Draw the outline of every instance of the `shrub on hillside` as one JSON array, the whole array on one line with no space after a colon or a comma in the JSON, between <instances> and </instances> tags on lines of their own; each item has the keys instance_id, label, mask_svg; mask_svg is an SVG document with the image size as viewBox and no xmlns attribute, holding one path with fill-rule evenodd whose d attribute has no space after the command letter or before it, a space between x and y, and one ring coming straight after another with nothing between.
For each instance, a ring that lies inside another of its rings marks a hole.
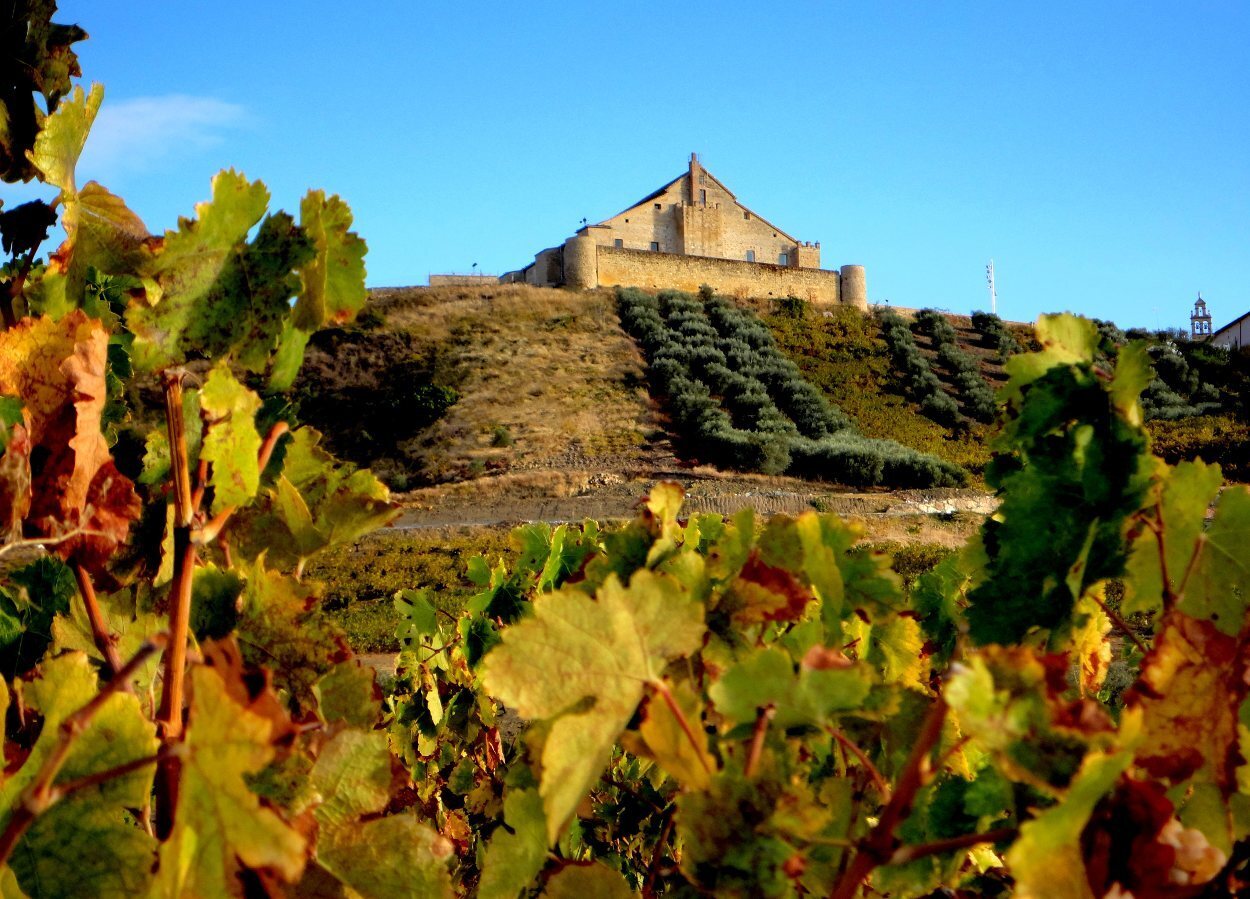
<instances>
[{"instance_id":1,"label":"shrub on hillside","mask_svg":"<svg viewBox=\"0 0 1250 899\"><path fill-rule=\"evenodd\" d=\"M981 334L983 345L996 351L1000 360L1004 361L1010 356L1020 351L1020 345L1007 329L1000 317L994 314L981 311L974 311L971 317L973 327Z\"/></svg>"},{"instance_id":2,"label":"shrub on hillside","mask_svg":"<svg viewBox=\"0 0 1250 899\"><path fill-rule=\"evenodd\" d=\"M653 297L635 289L619 289L620 319L629 332L637 335L648 357L652 388L664 396L673 426L693 456L717 466L779 474L784 472L860 485L936 486L962 483L966 475L959 467L888 441L872 440L853 433L848 419L816 387L804 380L798 366L781 354L769 329L752 314L721 298L703 298L702 303L676 291L665 291Z\"/></svg>"}]
</instances>

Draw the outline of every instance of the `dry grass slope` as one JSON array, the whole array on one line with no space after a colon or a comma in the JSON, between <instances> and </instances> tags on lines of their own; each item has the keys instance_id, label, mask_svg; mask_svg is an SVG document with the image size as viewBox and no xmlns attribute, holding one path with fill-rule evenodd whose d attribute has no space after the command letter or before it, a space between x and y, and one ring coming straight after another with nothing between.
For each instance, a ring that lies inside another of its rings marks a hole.
<instances>
[{"instance_id":1,"label":"dry grass slope","mask_svg":"<svg viewBox=\"0 0 1250 899\"><path fill-rule=\"evenodd\" d=\"M438 288L376 291L372 308L391 328L408 332L416 342L429 345L437 359L435 378L453 385L461 398L421 439L427 477L435 482L492 470L550 468L582 459L619 463L639 456L651 413L642 379L640 355L618 326L610 292L602 291L579 293L509 284L495 289Z\"/></svg>"}]
</instances>

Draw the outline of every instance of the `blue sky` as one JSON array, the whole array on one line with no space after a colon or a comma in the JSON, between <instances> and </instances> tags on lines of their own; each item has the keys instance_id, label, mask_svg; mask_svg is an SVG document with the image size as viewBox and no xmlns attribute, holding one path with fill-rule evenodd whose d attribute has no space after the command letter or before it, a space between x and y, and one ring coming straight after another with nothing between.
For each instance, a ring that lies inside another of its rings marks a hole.
<instances>
[{"instance_id":1,"label":"blue sky","mask_svg":"<svg viewBox=\"0 0 1250 899\"><path fill-rule=\"evenodd\" d=\"M983 266L995 258L1001 315L1021 320L1062 308L1114 319L1125 326L1187 326L1188 310L1200 289L1219 325L1250 308L1250 5L1242 2L848 3L527 2L182 2L62 0L59 20L79 22L92 36L81 49L85 80L104 81L108 94L79 178L96 178L126 198L154 232L165 229L207 196L211 174L230 164L271 185L277 206L294 209L305 187L323 187L349 200L368 245L370 285L423 284L431 271L507 271L573 233L582 218L605 219L681 172L691 150L749 206L803 240L820 240L825 267L866 264L872 300L965 312L988 305Z\"/></svg>"}]
</instances>

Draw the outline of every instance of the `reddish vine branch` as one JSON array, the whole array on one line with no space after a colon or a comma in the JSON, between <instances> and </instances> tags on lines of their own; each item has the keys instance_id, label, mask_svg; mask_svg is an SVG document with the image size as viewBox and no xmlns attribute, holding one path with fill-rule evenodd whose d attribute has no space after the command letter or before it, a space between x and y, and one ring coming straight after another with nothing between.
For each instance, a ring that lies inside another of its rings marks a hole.
<instances>
[{"instance_id":1,"label":"reddish vine branch","mask_svg":"<svg viewBox=\"0 0 1250 899\"><path fill-rule=\"evenodd\" d=\"M107 780L122 776L152 763L155 758L144 758L58 786L53 785L79 736L87 730L95 716L111 696L129 685L131 679L142 664L166 643L166 635L158 634L145 643L130 661L123 665L89 702L62 720L59 726L57 742L41 765L34 779L23 791L0 837L0 865L6 864L18 842L36 818L70 793Z\"/></svg>"},{"instance_id":2,"label":"reddish vine branch","mask_svg":"<svg viewBox=\"0 0 1250 899\"><path fill-rule=\"evenodd\" d=\"M891 790L888 782L878 769L860 748L836 727L831 726L827 728L830 735L847 750L852 753L868 773L876 786L883 800L888 803L891 797Z\"/></svg>"},{"instance_id":3,"label":"reddish vine branch","mask_svg":"<svg viewBox=\"0 0 1250 899\"><path fill-rule=\"evenodd\" d=\"M744 768L744 777L749 778L753 777L763 750L768 726L775 714L775 707L771 703L758 710L747 759Z\"/></svg>"},{"instance_id":4,"label":"reddish vine branch","mask_svg":"<svg viewBox=\"0 0 1250 899\"><path fill-rule=\"evenodd\" d=\"M73 570L92 632L94 644L104 657L110 678L115 677L122 666L117 650L114 638L109 629L98 600L90 575L81 564L75 564Z\"/></svg>"},{"instance_id":5,"label":"reddish vine branch","mask_svg":"<svg viewBox=\"0 0 1250 899\"><path fill-rule=\"evenodd\" d=\"M662 697L677 721L683 733L694 750L695 754L704 770L710 774L714 773L708 763L705 750L701 746L691 725L667 685L660 681L650 681L649 685L653 691Z\"/></svg>"},{"instance_id":6,"label":"reddish vine branch","mask_svg":"<svg viewBox=\"0 0 1250 899\"><path fill-rule=\"evenodd\" d=\"M182 400L182 381L184 373L180 368L165 372L164 393L172 472L175 519L173 532L175 567L170 593L170 640L164 659L162 695L156 719L165 743L180 739L183 728L183 700L185 667L196 551L191 532L194 509ZM163 758L159 766L156 788L156 832L162 839L172 831L174 811L177 805L180 764L175 756Z\"/></svg>"},{"instance_id":7,"label":"reddish vine branch","mask_svg":"<svg viewBox=\"0 0 1250 899\"><path fill-rule=\"evenodd\" d=\"M897 784L876 825L859 847L850 864L831 892L830 899L854 899L862 883L875 868L890 861L896 850L895 831L910 810L916 795L928 776L930 755L940 740L948 706L940 693L923 723Z\"/></svg>"}]
</instances>

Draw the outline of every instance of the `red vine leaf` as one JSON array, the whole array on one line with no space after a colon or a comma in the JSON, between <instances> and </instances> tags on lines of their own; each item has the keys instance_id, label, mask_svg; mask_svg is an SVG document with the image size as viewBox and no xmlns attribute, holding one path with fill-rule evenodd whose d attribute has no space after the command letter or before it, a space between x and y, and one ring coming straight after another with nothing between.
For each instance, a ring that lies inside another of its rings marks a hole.
<instances>
[{"instance_id":1,"label":"red vine leaf","mask_svg":"<svg viewBox=\"0 0 1250 899\"><path fill-rule=\"evenodd\" d=\"M1249 689L1246 682L1247 656L1246 634L1235 637L1223 633L1212 623L1174 611L1168 614L1127 702L1144 710L1143 739L1136 761L1153 776L1180 782L1192 777L1217 785L1225 795L1236 791L1236 768L1244 762L1238 746L1238 711Z\"/></svg>"},{"instance_id":2,"label":"red vine leaf","mask_svg":"<svg viewBox=\"0 0 1250 899\"><path fill-rule=\"evenodd\" d=\"M743 626L770 621L797 620L814 596L790 571L764 563L754 549L734 582L725 601L731 604L731 619L736 625Z\"/></svg>"},{"instance_id":3,"label":"red vine leaf","mask_svg":"<svg viewBox=\"0 0 1250 899\"><path fill-rule=\"evenodd\" d=\"M29 428L32 503L26 513L26 532L33 536L58 537L79 531L90 532L57 545L57 551L62 557L85 565L94 574L102 574L105 562L127 537L131 523L138 518L142 508L130 480L117 472L100 425L107 397L106 383L108 334L101 323L76 310L57 322L49 318L27 319L0 335L0 393L19 397L25 406Z\"/></svg>"}]
</instances>

